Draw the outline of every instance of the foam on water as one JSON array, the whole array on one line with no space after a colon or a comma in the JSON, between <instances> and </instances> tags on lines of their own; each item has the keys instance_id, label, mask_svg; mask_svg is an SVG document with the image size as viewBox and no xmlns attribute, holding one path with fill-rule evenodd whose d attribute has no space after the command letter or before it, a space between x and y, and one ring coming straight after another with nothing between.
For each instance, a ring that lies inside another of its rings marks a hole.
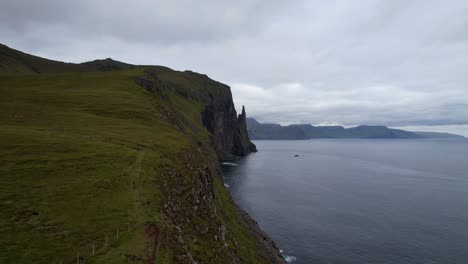
<instances>
[{"instance_id":1,"label":"foam on water","mask_svg":"<svg viewBox=\"0 0 468 264\"><path fill-rule=\"evenodd\" d=\"M222 162L222 165L229 166L237 167L239 165L237 163L229 162Z\"/></svg>"},{"instance_id":2,"label":"foam on water","mask_svg":"<svg viewBox=\"0 0 468 264\"><path fill-rule=\"evenodd\" d=\"M284 254L283 255L284 251L285 250L279 249L279 252L283 257L287 263L291 263L297 259L295 256L291 256Z\"/></svg>"},{"instance_id":3,"label":"foam on water","mask_svg":"<svg viewBox=\"0 0 468 264\"><path fill-rule=\"evenodd\" d=\"M295 261L296 261L297 258L293 256L291 256L283 255L284 258L287 263L291 263Z\"/></svg>"}]
</instances>

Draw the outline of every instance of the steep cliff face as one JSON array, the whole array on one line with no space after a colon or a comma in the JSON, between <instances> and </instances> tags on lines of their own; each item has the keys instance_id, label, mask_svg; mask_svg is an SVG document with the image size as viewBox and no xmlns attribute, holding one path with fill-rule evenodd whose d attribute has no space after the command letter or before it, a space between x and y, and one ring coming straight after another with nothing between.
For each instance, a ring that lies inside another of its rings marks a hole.
<instances>
[{"instance_id":1,"label":"steep cliff face","mask_svg":"<svg viewBox=\"0 0 468 264\"><path fill-rule=\"evenodd\" d=\"M214 143L218 157L222 160L226 160L233 159L239 156L244 156L251 152L256 152L256 147L250 140L247 132L245 107L242 108L242 113L237 116L234 106L231 93L229 87L223 87L224 91L223 93L215 98L211 95L209 104L205 108L202 114L202 120L204 125L213 136Z\"/></svg>"},{"instance_id":2,"label":"steep cliff face","mask_svg":"<svg viewBox=\"0 0 468 264\"><path fill-rule=\"evenodd\" d=\"M137 83L143 86L149 91L155 92L161 96L165 96L164 89L170 90L187 99L195 100L201 104L203 110L201 112L201 121L204 126L212 135L213 146L215 149L219 160L230 160L257 151L255 144L251 142L247 131L245 106L242 110L241 114L237 115L232 96L231 91L229 86L215 81L204 75L189 71L185 71L179 75L183 75L184 82L175 81L181 78L171 79L164 77L175 73L167 68L154 68L145 71L146 75L137 79ZM185 81L191 81L187 84Z\"/></svg>"},{"instance_id":3,"label":"steep cliff face","mask_svg":"<svg viewBox=\"0 0 468 264\"><path fill-rule=\"evenodd\" d=\"M242 156L247 154L251 152L256 152L257 150L255 144L253 144L250 140L247 129L246 118L246 113L244 105L242 108L242 113L238 116L239 130L239 131L237 139L240 143L234 145L242 147L236 152L234 153L239 153L238 155Z\"/></svg>"}]
</instances>

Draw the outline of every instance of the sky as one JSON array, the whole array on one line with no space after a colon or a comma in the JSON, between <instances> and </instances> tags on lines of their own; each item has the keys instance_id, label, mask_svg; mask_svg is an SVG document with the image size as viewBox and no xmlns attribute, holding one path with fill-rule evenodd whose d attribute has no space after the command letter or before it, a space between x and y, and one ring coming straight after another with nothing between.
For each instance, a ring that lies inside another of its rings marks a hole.
<instances>
[{"instance_id":1,"label":"sky","mask_svg":"<svg viewBox=\"0 0 468 264\"><path fill-rule=\"evenodd\" d=\"M43 57L70 62L80 62L109 57L130 63L164 65L179 70L188 69L202 73L231 87L237 110L244 104L248 115L262 122L272 122L284 124L305 123L316 125L384 125L414 130L443 131L468 135L468 1L464 0L421 0L404 1L400 0L320 1L239 0L235 1L211 0L200 1L118 0L111 1L95 0L70 1L66 0L1 0L0 5L0 42L14 48Z\"/></svg>"}]
</instances>

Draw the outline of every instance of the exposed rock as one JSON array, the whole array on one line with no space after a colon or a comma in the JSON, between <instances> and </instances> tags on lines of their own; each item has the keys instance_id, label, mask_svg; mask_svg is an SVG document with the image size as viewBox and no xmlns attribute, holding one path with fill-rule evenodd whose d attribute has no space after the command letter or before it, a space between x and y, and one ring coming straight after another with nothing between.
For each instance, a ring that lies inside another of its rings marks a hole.
<instances>
[{"instance_id":1,"label":"exposed rock","mask_svg":"<svg viewBox=\"0 0 468 264\"><path fill-rule=\"evenodd\" d=\"M211 97L211 101L205 108L202 114L202 121L205 127L213 134L216 151L220 160L228 160L233 159L239 156L244 156L249 153L257 151L255 145L250 140L247 132L246 121L246 114L244 106L242 112L239 116L236 115L236 111L232 99L232 95L228 86L227 89L223 89L223 93L215 98Z\"/></svg>"},{"instance_id":2,"label":"exposed rock","mask_svg":"<svg viewBox=\"0 0 468 264\"><path fill-rule=\"evenodd\" d=\"M216 94L206 91L204 95L200 95L207 104L201 114L202 123L213 136L213 145L220 160L230 160L257 151L255 146L250 140L247 130L245 106L242 110L241 114L237 115L233 101L231 91L229 86L213 81L205 75L187 71L186 73L195 78L202 79L205 87L216 87ZM156 69L147 69L144 76L137 77L135 82L146 89L147 91L152 92L161 98L165 98L164 89L171 89L170 86L178 86L175 84L168 84L159 78ZM180 130L184 131L180 122L181 117L169 109L159 109L163 117ZM176 89L175 92L182 96L193 99L194 95L187 94L181 89Z\"/></svg>"}]
</instances>

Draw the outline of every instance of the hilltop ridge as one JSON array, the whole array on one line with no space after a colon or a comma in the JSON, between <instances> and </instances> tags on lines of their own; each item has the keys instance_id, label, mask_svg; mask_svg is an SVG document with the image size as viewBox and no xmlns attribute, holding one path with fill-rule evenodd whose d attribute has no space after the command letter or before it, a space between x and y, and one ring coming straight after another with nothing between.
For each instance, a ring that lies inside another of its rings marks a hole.
<instances>
[{"instance_id":1,"label":"hilltop ridge","mask_svg":"<svg viewBox=\"0 0 468 264\"><path fill-rule=\"evenodd\" d=\"M102 71L121 70L136 68L137 66L113 60L109 58L105 59L86 62L78 64L74 63L69 63L46 59L19 51L0 43L0 75L9 74L47 73L79 72L89 72Z\"/></svg>"}]
</instances>

